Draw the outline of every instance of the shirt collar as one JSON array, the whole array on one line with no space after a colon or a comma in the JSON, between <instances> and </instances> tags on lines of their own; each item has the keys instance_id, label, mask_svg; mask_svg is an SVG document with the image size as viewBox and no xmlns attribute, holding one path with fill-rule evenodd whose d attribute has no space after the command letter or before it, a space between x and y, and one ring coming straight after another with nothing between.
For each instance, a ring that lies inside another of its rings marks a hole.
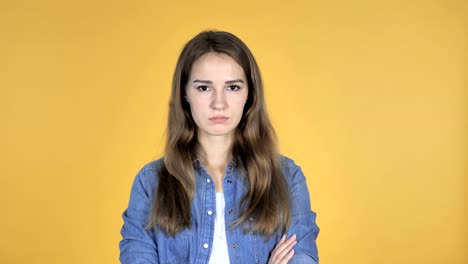
<instances>
[{"instance_id":1,"label":"shirt collar","mask_svg":"<svg viewBox=\"0 0 468 264\"><path fill-rule=\"evenodd\" d=\"M239 165L243 165L241 160L240 157L237 157L237 158L230 161L227 165L227 172L231 172ZM199 157L194 157L192 160L192 162L195 168L198 168L203 170L206 171L206 169L204 165Z\"/></svg>"}]
</instances>

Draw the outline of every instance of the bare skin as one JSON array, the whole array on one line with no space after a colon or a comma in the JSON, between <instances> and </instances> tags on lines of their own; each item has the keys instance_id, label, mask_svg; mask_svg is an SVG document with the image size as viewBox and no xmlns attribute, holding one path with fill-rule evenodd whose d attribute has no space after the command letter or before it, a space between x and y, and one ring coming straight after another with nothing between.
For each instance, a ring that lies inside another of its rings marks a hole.
<instances>
[{"instance_id":1,"label":"bare skin","mask_svg":"<svg viewBox=\"0 0 468 264\"><path fill-rule=\"evenodd\" d=\"M212 178L215 184L215 192L223 192L223 188L222 179L224 178L225 172L226 167L231 158L230 151L232 139L232 135L220 136L213 136L207 137L200 134L198 138L199 142L201 146L201 152L202 161L206 168L209 174Z\"/></svg>"},{"instance_id":2,"label":"bare skin","mask_svg":"<svg viewBox=\"0 0 468 264\"><path fill-rule=\"evenodd\" d=\"M297 244L297 238L295 234L290 237L287 240L285 234L278 243L275 248L272 252L268 263L271 264L286 264L293 256L295 252L292 248Z\"/></svg>"},{"instance_id":3,"label":"bare skin","mask_svg":"<svg viewBox=\"0 0 468 264\"><path fill-rule=\"evenodd\" d=\"M242 117L244 106L247 100L248 94L248 89L247 80L243 68L232 58L226 54L210 52L203 55L194 62L186 89L186 99L190 106L192 116L198 128L198 141L201 147L198 151L203 163L214 181L216 192L223 192L222 180L224 176L225 169L232 156L231 151L234 132L238 124ZM224 120L216 120L216 118L221 118Z\"/></svg>"},{"instance_id":4,"label":"bare skin","mask_svg":"<svg viewBox=\"0 0 468 264\"><path fill-rule=\"evenodd\" d=\"M234 132L242 116L244 106L248 96L247 80L243 69L237 62L226 54L214 53L210 52L202 56L193 64L188 84L186 88L186 100L190 104L192 116L198 128L199 155L214 183L216 192L224 192L222 183L227 165L232 158L231 148L234 137ZM297 243L295 234L288 239L284 236L275 247L271 254L269 264L283 264L288 262L294 254L293 246ZM222 120L212 119L220 116Z\"/></svg>"}]
</instances>

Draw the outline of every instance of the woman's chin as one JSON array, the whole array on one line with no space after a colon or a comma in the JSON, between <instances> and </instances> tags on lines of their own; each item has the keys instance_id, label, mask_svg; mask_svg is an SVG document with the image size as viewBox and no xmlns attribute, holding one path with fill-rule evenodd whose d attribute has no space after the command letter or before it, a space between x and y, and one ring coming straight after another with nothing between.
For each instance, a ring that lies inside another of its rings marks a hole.
<instances>
[{"instance_id":1,"label":"woman's chin","mask_svg":"<svg viewBox=\"0 0 468 264\"><path fill-rule=\"evenodd\" d=\"M217 129L215 130L206 131L206 132L202 134L205 134L207 136L220 137L227 136L231 136L233 134L234 130L221 129Z\"/></svg>"}]
</instances>

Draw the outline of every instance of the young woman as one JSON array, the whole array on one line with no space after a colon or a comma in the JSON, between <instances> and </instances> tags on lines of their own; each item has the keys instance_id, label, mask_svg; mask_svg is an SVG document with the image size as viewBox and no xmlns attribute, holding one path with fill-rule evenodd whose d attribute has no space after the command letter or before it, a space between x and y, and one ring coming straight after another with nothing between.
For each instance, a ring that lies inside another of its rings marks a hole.
<instances>
[{"instance_id":1,"label":"young woman","mask_svg":"<svg viewBox=\"0 0 468 264\"><path fill-rule=\"evenodd\" d=\"M199 34L187 43L178 60L173 79L168 118L167 139L164 158L145 165L137 175L132 187L128 208L123 214L122 240L120 244L120 261L125 264L154 263L318 263L316 240L319 230L315 222L316 214L310 210L309 194L305 178L300 168L290 159L278 154L276 146L276 137L266 111L260 72L252 53L240 39L230 33L217 31L207 31Z\"/></svg>"}]
</instances>

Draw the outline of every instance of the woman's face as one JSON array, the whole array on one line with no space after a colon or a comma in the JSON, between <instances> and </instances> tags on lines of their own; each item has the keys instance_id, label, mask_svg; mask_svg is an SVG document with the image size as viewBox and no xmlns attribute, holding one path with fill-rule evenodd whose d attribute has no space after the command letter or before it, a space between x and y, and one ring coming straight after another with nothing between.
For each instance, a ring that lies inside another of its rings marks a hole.
<instances>
[{"instance_id":1,"label":"woman's face","mask_svg":"<svg viewBox=\"0 0 468 264\"><path fill-rule=\"evenodd\" d=\"M231 136L239 123L242 117L244 106L247 100L248 92L248 87L246 77L243 69L233 58L226 54L222 53L209 52L201 56L193 63L186 88L186 99L189 103L192 116L198 128L198 135L203 137L206 136Z\"/></svg>"}]
</instances>

